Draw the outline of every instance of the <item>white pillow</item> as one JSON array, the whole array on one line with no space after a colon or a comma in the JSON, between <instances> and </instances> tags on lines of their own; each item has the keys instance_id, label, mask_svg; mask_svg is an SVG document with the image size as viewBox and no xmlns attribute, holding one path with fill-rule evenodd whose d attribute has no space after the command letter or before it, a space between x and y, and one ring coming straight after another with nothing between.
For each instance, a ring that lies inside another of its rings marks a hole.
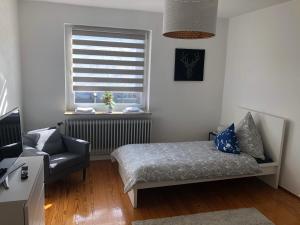
<instances>
[{"instance_id":1,"label":"white pillow","mask_svg":"<svg viewBox=\"0 0 300 225\"><path fill-rule=\"evenodd\" d=\"M248 112L246 116L244 118L238 125L236 130L236 134L238 138L241 153L242 152L244 152L254 157L255 158L265 160L264 150L263 146L262 139L256 126L253 118L250 112Z\"/></svg>"}]
</instances>

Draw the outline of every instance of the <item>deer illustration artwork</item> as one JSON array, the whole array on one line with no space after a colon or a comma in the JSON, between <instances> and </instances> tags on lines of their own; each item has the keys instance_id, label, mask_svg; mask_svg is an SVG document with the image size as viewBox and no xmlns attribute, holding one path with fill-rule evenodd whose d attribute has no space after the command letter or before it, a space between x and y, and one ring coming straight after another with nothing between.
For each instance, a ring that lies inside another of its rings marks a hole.
<instances>
[{"instance_id":1,"label":"deer illustration artwork","mask_svg":"<svg viewBox=\"0 0 300 225\"><path fill-rule=\"evenodd\" d=\"M199 61L201 58L199 52L193 55L193 57L189 57L189 55L184 53L182 55L180 59L180 60L184 65L186 69L186 76L188 80L192 78L193 76L193 71L196 65Z\"/></svg>"}]
</instances>

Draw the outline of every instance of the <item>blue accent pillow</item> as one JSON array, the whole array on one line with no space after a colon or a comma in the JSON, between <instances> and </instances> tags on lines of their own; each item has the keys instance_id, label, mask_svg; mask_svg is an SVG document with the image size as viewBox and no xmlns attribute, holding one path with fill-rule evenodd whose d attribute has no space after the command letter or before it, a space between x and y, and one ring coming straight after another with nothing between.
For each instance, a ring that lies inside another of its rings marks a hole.
<instances>
[{"instance_id":1,"label":"blue accent pillow","mask_svg":"<svg viewBox=\"0 0 300 225\"><path fill-rule=\"evenodd\" d=\"M218 150L223 151L221 152L236 154L240 154L240 150L237 137L235 133L235 129L234 124L233 124L223 131L217 134L217 135L215 139L215 144Z\"/></svg>"}]
</instances>

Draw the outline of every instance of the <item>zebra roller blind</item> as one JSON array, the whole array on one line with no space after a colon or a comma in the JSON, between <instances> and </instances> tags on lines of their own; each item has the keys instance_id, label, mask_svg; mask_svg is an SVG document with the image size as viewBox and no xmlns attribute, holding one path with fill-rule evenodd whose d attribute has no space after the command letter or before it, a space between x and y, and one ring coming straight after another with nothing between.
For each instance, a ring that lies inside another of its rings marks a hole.
<instances>
[{"instance_id":1,"label":"zebra roller blind","mask_svg":"<svg viewBox=\"0 0 300 225\"><path fill-rule=\"evenodd\" d=\"M72 87L74 92L100 92L109 91L113 92L140 93L144 92L145 62L145 51L147 36L147 31L121 29L105 28L99 28L83 26L72 26Z\"/></svg>"}]
</instances>

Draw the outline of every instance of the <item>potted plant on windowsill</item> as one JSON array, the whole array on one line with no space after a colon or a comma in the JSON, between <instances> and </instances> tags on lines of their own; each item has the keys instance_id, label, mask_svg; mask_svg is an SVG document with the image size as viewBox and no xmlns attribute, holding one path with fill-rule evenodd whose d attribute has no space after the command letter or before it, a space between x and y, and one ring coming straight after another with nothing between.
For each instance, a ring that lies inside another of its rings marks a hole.
<instances>
[{"instance_id":1,"label":"potted plant on windowsill","mask_svg":"<svg viewBox=\"0 0 300 225\"><path fill-rule=\"evenodd\" d=\"M113 96L112 92L106 91L103 96L102 99L105 105L108 106L108 113L112 113L113 109L113 107L115 104L114 99L113 101Z\"/></svg>"}]
</instances>

